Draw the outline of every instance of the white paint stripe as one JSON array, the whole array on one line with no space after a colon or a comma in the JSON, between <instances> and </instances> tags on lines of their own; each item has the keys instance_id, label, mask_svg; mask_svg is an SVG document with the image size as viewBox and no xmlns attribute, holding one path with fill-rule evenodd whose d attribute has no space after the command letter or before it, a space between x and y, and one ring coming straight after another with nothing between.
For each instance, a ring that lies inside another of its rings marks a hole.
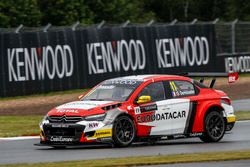
<instances>
[{"instance_id":1,"label":"white paint stripe","mask_svg":"<svg viewBox=\"0 0 250 167\"><path fill-rule=\"evenodd\" d=\"M20 140L35 139L39 139L39 136L25 136L23 137L6 137L0 138L0 141L13 141Z\"/></svg>"},{"instance_id":2,"label":"white paint stripe","mask_svg":"<svg viewBox=\"0 0 250 167\"><path fill-rule=\"evenodd\" d=\"M239 120L241 121L237 121L235 122L244 123L249 123L250 121L250 120Z\"/></svg>"}]
</instances>

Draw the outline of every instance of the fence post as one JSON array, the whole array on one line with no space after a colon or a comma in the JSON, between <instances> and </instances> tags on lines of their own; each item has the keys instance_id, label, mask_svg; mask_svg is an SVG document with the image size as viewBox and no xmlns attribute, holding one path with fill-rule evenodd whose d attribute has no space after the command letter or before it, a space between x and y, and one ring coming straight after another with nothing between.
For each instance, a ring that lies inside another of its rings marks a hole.
<instances>
[{"instance_id":1,"label":"fence post","mask_svg":"<svg viewBox=\"0 0 250 167\"><path fill-rule=\"evenodd\" d=\"M15 33L19 33L19 31L23 28L23 24L21 24L16 28Z\"/></svg>"},{"instance_id":2,"label":"fence post","mask_svg":"<svg viewBox=\"0 0 250 167\"><path fill-rule=\"evenodd\" d=\"M71 26L72 31L75 31L76 27L81 23L78 21Z\"/></svg>"},{"instance_id":3,"label":"fence post","mask_svg":"<svg viewBox=\"0 0 250 167\"><path fill-rule=\"evenodd\" d=\"M235 19L232 23L231 31L232 41L231 40L232 44L231 42L232 47L231 45L232 50L232 54L235 54L235 26L238 21L238 19Z\"/></svg>"},{"instance_id":4,"label":"fence post","mask_svg":"<svg viewBox=\"0 0 250 167\"><path fill-rule=\"evenodd\" d=\"M126 27L130 22L130 20L128 20L122 24L121 27Z\"/></svg>"},{"instance_id":5,"label":"fence post","mask_svg":"<svg viewBox=\"0 0 250 167\"><path fill-rule=\"evenodd\" d=\"M171 21L169 25L173 25L177 23L179 21L177 19L173 19L175 20Z\"/></svg>"},{"instance_id":6,"label":"fence post","mask_svg":"<svg viewBox=\"0 0 250 167\"><path fill-rule=\"evenodd\" d=\"M213 22L212 20L212 24L216 24L219 20L219 18L216 18Z\"/></svg>"},{"instance_id":7,"label":"fence post","mask_svg":"<svg viewBox=\"0 0 250 167\"><path fill-rule=\"evenodd\" d=\"M100 29L102 27L104 27L102 26L106 23L105 20L103 20L98 24L97 28Z\"/></svg>"},{"instance_id":8,"label":"fence post","mask_svg":"<svg viewBox=\"0 0 250 167\"><path fill-rule=\"evenodd\" d=\"M43 28L43 32L47 32L47 30L51 27L51 23L49 23Z\"/></svg>"},{"instance_id":9,"label":"fence post","mask_svg":"<svg viewBox=\"0 0 250 167\"><path fill-rule=\"evenodd\" d=\"M190 24L195 24L198 20L196 17Z\"/></svg>"},{"instance_id":10,"label":"fence post","mask_svg":"<svg viewBox=\"0 0 250 167\"><path fill-rule=\"evenodd\" d=\"M151 20L147 23L147 26L152 26L150 25L154 24L155 21L153 19Z\"/></svg>"}]
</instances>

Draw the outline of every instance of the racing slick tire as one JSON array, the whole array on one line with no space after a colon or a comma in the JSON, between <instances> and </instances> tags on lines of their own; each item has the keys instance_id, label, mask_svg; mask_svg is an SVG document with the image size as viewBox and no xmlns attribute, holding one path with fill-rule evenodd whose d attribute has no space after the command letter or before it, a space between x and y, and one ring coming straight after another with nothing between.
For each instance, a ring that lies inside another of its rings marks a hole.
<instances>
[{"instance_id":1,"label":"racing slick tire","mask_svg":"<svg viewBox=\"0 0 250 167\"><path fill-rule=\"evenodd\" d=\"M130 117L126 116L119 116L115 121L113 127L113 137L114 145L117 147L124 147L128 146L132 143L135 138L136 134L136 131L135 126L133 121Z\"/></svg>"},{"instance_id":2,"label":"racing slick tire","mask_svg":"<svg viewBox=\"0 0 250 167\"><path fill-rule=\"evenodd\" d=\"M220 141L223 137L225 133L226 128L226 124L222 114L218 113L220 112L213 111L211 112L210 112L206 115L204 123L204 131L201 137L199 138L204 142L216 142Z\"/></svg>"}]
</instances>

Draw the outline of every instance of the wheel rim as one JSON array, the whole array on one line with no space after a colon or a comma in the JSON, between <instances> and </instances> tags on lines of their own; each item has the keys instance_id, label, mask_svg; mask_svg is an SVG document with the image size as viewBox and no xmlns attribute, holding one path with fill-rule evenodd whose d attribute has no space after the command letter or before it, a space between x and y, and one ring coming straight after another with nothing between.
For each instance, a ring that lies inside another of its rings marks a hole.
<instances>
[{"instance_id":1,"label":"wheel rim","mask_svg":"<svg viewBox=\"0 0 250 167\"><path fill-rule=\"evenodd\" d=\"M134 133L134 129L133 125L131 121L125 118L121 119L117 122L115 129L117 136L117 138L120 142L125 143L130 143L133 139Z\"/></svg>"},{"instance_id":2,"label":"wheel rim","mask_svg":"<svg viewBox=\"0 0 250 167\"><path fill-rule=\"evenodd\" d=\"M211 136L215 138L219 138L223 135L224 129L224 122L223 122L224 120L219 117L215 115L213 116L209 119L207 126L207 129L210 135Z\"/></svg>"}]
</instances>

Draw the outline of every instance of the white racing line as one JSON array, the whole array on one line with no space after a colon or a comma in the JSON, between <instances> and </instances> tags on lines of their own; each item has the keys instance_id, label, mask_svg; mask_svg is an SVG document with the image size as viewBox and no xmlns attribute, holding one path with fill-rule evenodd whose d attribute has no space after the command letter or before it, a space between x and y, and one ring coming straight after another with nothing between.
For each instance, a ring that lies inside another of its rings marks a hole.
<instances>
[{"instance_id":1,"label":"white racing line","mask_svg":"<svg viewBox=\"0 0 250 167\"><path fill-rule=\"evenodd\" d=\"M39 139L39 136L24 136L22 137L6 137L0 138L0 141L13 141L20 140L35 139Z\"/></svg>"},{"instance_id":2,"label":"white racing line","mask_svg":"<svg viewBox=\"0 0 250 167\"><path fill-rule=\"evenodd\" d=\"M22 140L35 139L39 139L39 136L24 136L22 137L6 137L0 138L0 141L13 141ZM249 123L250 121L250 120L244 120L240 121L235 122L237 123Z\"/></svg>"},{"instance_id":3,"label":"white racing line","mask_svg":"<svg viewBox=\"0 0 250 167\"><path fill-rule=\"evenodd\" d=\"M239 121L236 121L236 123L249 123L250 121L250 120L243 120Z\"/></svg>"}]
</instances>

